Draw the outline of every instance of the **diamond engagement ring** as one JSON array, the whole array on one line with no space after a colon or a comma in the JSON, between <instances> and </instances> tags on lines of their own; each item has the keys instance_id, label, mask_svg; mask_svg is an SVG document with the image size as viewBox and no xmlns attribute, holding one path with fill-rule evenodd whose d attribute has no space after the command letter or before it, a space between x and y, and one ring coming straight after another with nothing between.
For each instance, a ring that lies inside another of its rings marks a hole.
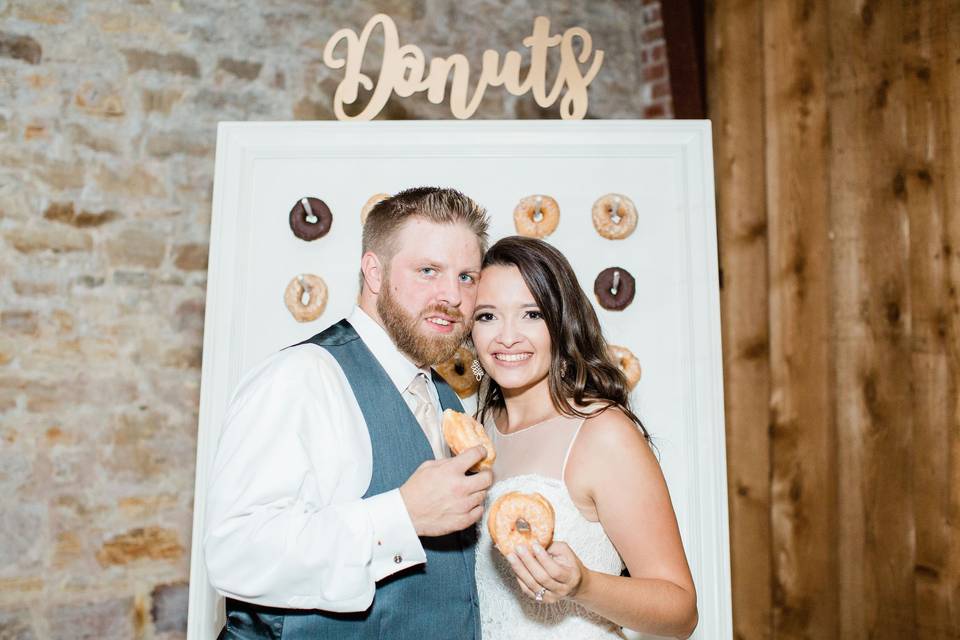
<instances>
[{"instance_id":1,"label":"diamond engagement ring","mask_svg":"<svg viewBox=\"0 0 960 640\"><path fill-rule=\"evenodd\" d=\"M536 592L535 596L535 600L538 602L543 602L543 598L546 591L546 588L542 587Z\"/></svg>"}]
</instances>

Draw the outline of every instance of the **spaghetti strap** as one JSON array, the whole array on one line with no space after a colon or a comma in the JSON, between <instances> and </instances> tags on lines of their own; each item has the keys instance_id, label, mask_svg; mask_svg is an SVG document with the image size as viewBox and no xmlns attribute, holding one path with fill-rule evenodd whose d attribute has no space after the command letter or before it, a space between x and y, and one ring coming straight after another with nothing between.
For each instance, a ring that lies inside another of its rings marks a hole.
<instances>
[{"instance_id":1,"label":"spaghetti strap","mask_svg":"<svg viewBox=\"0 0 960 640\"><path fill-rule=\"evenodd\" d=\"M560 480L566 484L565 473L569 456L580 432L587 419L588 418L581 418L580 423L577 427L568 445L563 461L561 469Z\"/></svg>"},{"instance_id":2,"label":"spaghetti strap","mask_svg":"<svg viewBox=\"0 0 960 640\"><path fill-rule=\"evenodd\" d=\"M566 452L562 463L560 479L566 485L565 473L569 457L574 445L581 430L587 419L594 417L593 411L605 405L598 402L593 402L585 407L585 412L592 414L582 418L568 444Z\"/></svg>"}]
</instances>

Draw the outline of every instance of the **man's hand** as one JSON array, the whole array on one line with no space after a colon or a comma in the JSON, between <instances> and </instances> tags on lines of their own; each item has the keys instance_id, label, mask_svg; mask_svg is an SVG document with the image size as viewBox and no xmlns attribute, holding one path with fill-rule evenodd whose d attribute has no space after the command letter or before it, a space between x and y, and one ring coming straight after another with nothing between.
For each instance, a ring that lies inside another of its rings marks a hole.
<instances>
[{"instance_id":1,"label":"man's hand","mask_svg":"<svg viewBox=\"0 0 960 640\"><path fill-rule=\"evenodd\" d=\"M467 470L487 455L483 446L475 446L451 458L424 462L399 489L418 536L438 536L465 529L479 520L483 512L483 505L487 490L492 485L492 474L490 470L484 470L470 476L466 475Z\"/></svg>"}]
</instances>

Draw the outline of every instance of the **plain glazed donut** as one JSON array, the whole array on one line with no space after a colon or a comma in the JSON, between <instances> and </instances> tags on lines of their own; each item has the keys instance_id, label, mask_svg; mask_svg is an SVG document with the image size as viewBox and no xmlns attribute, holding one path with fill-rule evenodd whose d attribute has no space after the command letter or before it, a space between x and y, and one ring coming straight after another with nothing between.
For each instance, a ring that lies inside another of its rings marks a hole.
<instances>
[{"instance_id":1,"label":"plain glazed donut","mask_svg":"<svg viewBox=\"0 0 960 640\"><path fill-rule=\"evenodd\" d=\"M594 204L592 210L592 218L593 224L599 234L606 238L614 240L626 238L635 230L638 218L635 205L626 195L612 193L601 197Z\"/></svg>"},{"instance_id":2,"label":"plain glazed donut","mask_svg":"<svg viewBox=\"0 0 960 640\"><path fill-rule=\"evenodd\" d=\"M311 274L302 274L293 278L285 289L284 300L289 311L298 322L310 322L321 316L326 306L328 294L326 285L321 277Z\"/></svg>"},{"instance_id":3,"label":"plain glazed donut","mask_svg":"<svg viewBox=\"0 0 960 640\"><path fill-rule=\"evenodd\" d=\"M627 383L630 390L634 388L641 378L641 368L638 360L628 348L616 345L609 345L608 350L613 363L619 368L626 378Z\"/></svg>"},{"instance_id":4,"label":"plain glazed donut","mask_svg":"<svg viewBox=\"0 0 960 640\"><path fill-rule=\"evenodd\" d=\"M364 225L371 210L376 204L386 199L391 197L390 194L384 193L377 193L370 197L363 206L361 210L360 217L361 225Z\"/></svg>"},{"instance_id":5,"label":"plain glazed donut","mask_svg":"<svg viewBox=\"0 0 960 640\"><path fill-rule=\"evenodd\" d=\"M545 497L538 493L525 494L517 491L502 494L490 507L487 522L488 530L496 546L504 556L510 555L519 544L529 546L536 541L544 549L549 547L553 539L555 523L555 513L552 505Z\"/></svg>"},{"instance_id":6,"label":"plain glazed donut","mask_svg":"<svg viewBox=\"0 0 960 640\"><path fill-rule=\"evenodd\" d=\"M467 347L460 347L453 357L434 366L435 369L461 398L466 398L475 393L479 387L479 383L470 368L474 355Z\"/></svg>"},{"instance_id":7,"label":"plain glazed donut","mask_svg":"<svg viewBox=\"0 0 960 640\"><path fill-rule=\"evenodd\" d=\"M514 211L514 220L517 233L523 236L542 238L552 233L556 228L559 222L560 211L556 200L549 196L543 195L532 195L521 199Z\"/></svg>"},{"instance_id":8,"label":"plain glazed donut","mask_svg":"<svg viewBox=\"0 0 960 640\"><path fill-rule=\"evenodd\" d=\"M312 241L324 236L329 232L332 224L332 213L326 203L316 198L310 197L300 199L290 211L289 220L290 227L296 237L306 241Z\"/></svg>"},{"instance_id":9,"label":"plain glazed donut","mask_svg":"<svg viewBox=\"0 0 960 640\"><path fill-rule=\"evenodd\" d=\"M457 455L463 451L477 445L482 445L486 450L486 457L470 468L469 471L478 471L491 468L496 457L495 451L491 440L482 426L478 421L467 415L447 408L442 414L442 429L444 437L453 455Z\"/></svg>"}]
</instances>

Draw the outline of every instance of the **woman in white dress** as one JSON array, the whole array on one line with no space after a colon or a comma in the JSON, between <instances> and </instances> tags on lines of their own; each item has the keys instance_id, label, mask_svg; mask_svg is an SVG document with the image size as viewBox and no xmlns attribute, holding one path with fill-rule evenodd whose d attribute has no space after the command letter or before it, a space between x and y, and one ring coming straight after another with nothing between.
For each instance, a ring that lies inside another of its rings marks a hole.
<instances>
[{"instance_id":1,"label":"woman in white dress","mask_svg":"<svg viewBox=\"0 0 960 640\"><path fill-rule=\"evenodd\" d=\"M618 368L610 362L597 316L565 258L551 245L531 238L507 237L495 244L485 256L478 292L472 337L479 362L487 376L481 388L478 415L491 434L497 453L487 506L506 491L539 492L552 502L556 515L555 539L548 549L522 547L505 559L493 545L484 522L481 527L476 570L484 639L623 638L621 627L660 636L687 638L697 624L696 594L666 484L644 428L629 408L627 383Z\"/></svg>"}]
</instances>

